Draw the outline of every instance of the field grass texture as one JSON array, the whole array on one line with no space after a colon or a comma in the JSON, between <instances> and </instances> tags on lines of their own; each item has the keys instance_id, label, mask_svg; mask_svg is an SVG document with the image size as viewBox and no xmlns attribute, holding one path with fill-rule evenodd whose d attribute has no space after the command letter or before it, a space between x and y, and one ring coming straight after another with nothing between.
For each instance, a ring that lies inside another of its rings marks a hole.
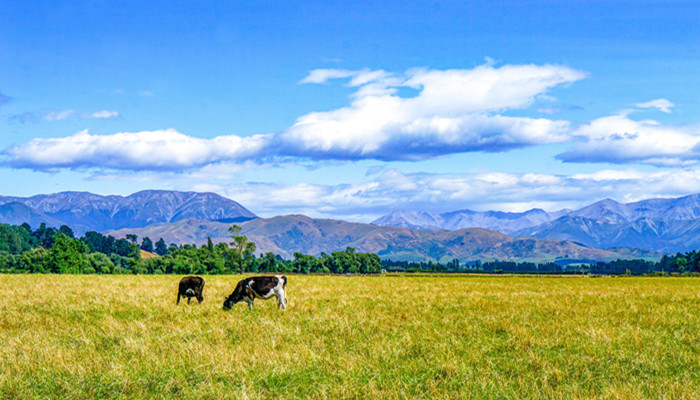
<instances>
[{"instance_id":1,"label":"field grass texture","mask_svg":"<svg viewBox=\"0 0 700 400\"><path fill-rule=\"evenodd\" d=\"M287 312L278 311L275 300L256 300L253 313L242 302L228 312L222 311L222 303L242 275L205 276L204 302L175 305L179 276L114 276L2 275L3 288L0 303L0 399L143 399L469 399L592 399L700 399L700 278L614 278L478 276L289 276Z\"/></svg>"}]
</instances>

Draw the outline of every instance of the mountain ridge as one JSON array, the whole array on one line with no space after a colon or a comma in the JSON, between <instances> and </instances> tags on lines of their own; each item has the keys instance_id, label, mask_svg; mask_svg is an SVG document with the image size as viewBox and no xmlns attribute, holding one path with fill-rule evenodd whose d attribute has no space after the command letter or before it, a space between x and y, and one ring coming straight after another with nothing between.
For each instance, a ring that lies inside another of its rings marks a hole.
<instances>
[{"instance_id":1,"label":"mountain ridge","mask_svg":"<svg viewBox=\"0 0 700 400\"><path fill-rule=\"evenodd\" d=\"M419 229L441 229L452 230L476 227L494 230L510 234L529 227L533 227L555 219L571 211L572 210L562 210L550 213L538 208L534 208L521 213L497 211L473 211L468 209L458 210L438 214L425 211L401 210L396 211L374 220L372 224L384 226L395 226Z\"/></svg>"},{"instance_id":2,"label":"mountain ridge","mask_svg":"<svg viewBox=\"0 0 700 400\"><path fill-rule=\"evenodd\" d=\"M61 223L72 227L79 235L86 230L104 231L125 228L137 228L163 222L172 222L191 217L212 220L240 221L257 218L255 214L236 202L213 193L185 192L158 190L144 190L127 196L113 195L99 195L88 192L69 191L52 194L42 194L26 198L0 196L0 205L11 203L20 203L34 210L36 215L35 220L40 220L44 215L48 224Z\"/></svg>"},{"instance_id":3,"label":"mountain ridge","mask_svg":"<svg viewBox=\"0 0 700 400\"><path fill-rule=\"evenodd\" d=\"M628 203L620 203L611 199L605 199L575 210L562 210L551 214L538 208L519 213L492 211L481 212L464 209L438 214L425 211L400 210L375 220L371 225L388 227L395 226L417 230L439 230L452 231L469 228L482 228L516 237L528 237L569 241L592 248L639 248L651 251L671 253L700 249L700 193L676 198L657 198ZM258 219L256 215L235 201L212 193L186 192L159 190L144 190L127 196L98 194L71 191L25 197L0 196L0 222L15 224L26 222L35 227L43 222L51 226L69 225L78 236L89 230L108 232L124 229L138 229L154 225L172 223L188 219L218 221L229 224ZM304 231L326 245L330 239L340 242L345 240L326 231L308 229ZM259 236L259 241L268 243L270 248L285 249L271 239ZM374 242L389 246L380 234L370 236ZM267 218L257 222L262 226L278 220ZM287 240L291 243L299 239L288 233ZM302 226L289 225L289 229L304 230ZM190 226L195 232L199 229L195 226Z\"/></svg>"},{"instance_id":4,"label":"mountain ridge","mask_svg":"<svg viewBox=\"0 0 700 400\"><path fill-rule=\"evenodd\" d=\"M400 227L390 227L328 219L316 219L301 215L286 215L252 220L241 223L242 233L257 245L257 253L272 252L290 259L296 252L315 255L343 250L350 246L361 252L373 252L383 258L412 261L417 260L450 261L455 258L465 261L514 260L551 261L569 259L584 259L594 261L605 261L618 258L641 257L656 258L656 253L625 249L617 250L605 250L587 247L575 243L553 239L543 239L522 237L518 238L481 228L469 228L451 231L443 230L419 230ZM108 233L120 239L131 233L140 237L163 238L167 242L191 243L198 246L206 243L209 238L215 243L232 241L227 230L230 225L218 222L189 219L169 224L161 224L139 229L124 229Z\"/></svg>"},{"instance_id":5,"label":"mountain ridge","mask_svg":"<svg viewBox=\"0 0 700 400\"><path fill-rule=\"evenodd\" d=\"M625 204L609 199L602 200L541 225L517 231L513 234L544 238L548 237L580 242L592 247L636 247L668 253L690 251L700 248L700 193L677 198L663 199L649 199Z\"/></svg>"},{"instance_id":6,"label":"mountain ridge","mask_svg":"<svg viewBox=\"0 0 700 400\"><path fill-rule=\"evenodd\" d=\"M479 225L516 236L527 236L541 238L550 238L572 241L596 248L611 248L616 247L641 248L653 251L668 252L681 252L694 250L700 248L700 193L674 198L656 198L627 203L620 203L611 199L604 199L576 210L562 210L559 216L535 208L522 213L475 212L470 210L463 210L440 214L429 214L429 220L410 217L425 215L406 211L388 214L374 221L377 225L408 226L418 229L438 229L468 227ZM455 226L437 223L440 219L454 214L465 215L477 215L492 219L479 222L476 218L466 219ZM526 218L534 213L539 213L542 222L538 224L536 220Z\"/></svg>"}]
</instances>

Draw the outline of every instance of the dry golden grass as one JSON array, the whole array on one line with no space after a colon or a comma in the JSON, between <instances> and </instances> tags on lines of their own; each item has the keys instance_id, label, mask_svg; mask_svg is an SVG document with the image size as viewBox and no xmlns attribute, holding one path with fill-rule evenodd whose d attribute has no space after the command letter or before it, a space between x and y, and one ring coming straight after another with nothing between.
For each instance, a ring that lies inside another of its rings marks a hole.
<instances>
[{"instance_id":1,"label":"dry golden grass","mask_svg":"<svg viewBox=\"0 0 700 400\"><path fill-rule=\"evenodd\" d=\"M252 313L241 303L228 313L221 310L224 296L229 295L240 276L205 276L204 304L175 304L179 276L99 276L3 275L3 299L0 303L0 399L42 398L80 399L99 398L136 399L267 399L418 398L589 399L700 399L700 278L550 278L443 276L378 276L356 277L328 276L289 276L287 312L278 311L274 301L258 301Z\"/></svg>"},{"instance_id":2,"label":"dry golden grass","mask_svg":"<svg viewBox=\"0 0 700 400\"><path fill-rule=\"evenodd\" d=\"M147 259L160 257L157 254L143 250L139 250L140 254L140 257L143 259Z\"/></svg>"}]
</instances>

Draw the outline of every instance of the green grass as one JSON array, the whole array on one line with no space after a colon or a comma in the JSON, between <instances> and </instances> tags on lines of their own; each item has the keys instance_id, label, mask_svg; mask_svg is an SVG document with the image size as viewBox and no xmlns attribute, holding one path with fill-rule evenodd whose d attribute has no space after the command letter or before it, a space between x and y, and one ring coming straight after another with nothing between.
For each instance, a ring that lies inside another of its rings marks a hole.
<instances>
[{"instance_id":1,"label":"green grass","mask_svg":"<svg viewBox=\"0 0 700 400\"><path fill-rule=\"evenodd\" d=\"M241 303L228 313L221 310L224 297L231 292L240 276L206 276L205 303L175 306L178 276L97 276L3 275L3 297L0 303L0 399L48 398L73 399L173 399L338 399L347 398L392 399L476 398L493 399L644 399L700 399L700 278L634 278L418 276L289 276L287 312L278 311L274 300L257 302L252 313Z\"/></svg>"}]
</instances>

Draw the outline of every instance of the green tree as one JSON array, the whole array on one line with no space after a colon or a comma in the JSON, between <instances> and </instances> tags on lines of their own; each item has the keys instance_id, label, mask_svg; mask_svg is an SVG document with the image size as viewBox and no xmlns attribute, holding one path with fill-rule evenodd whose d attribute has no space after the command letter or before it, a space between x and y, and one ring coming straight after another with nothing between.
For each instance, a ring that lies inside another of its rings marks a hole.
<instances>
[{"instance_id":1,"label":"green tree","mask_svg":"<svg viewBox=\"0 0 700 400\"><path fill-rule=\"evenodd\" d=\"M148 237L147 236L142 239L142 243L140 247L143 250L149 252L153 252L153 244L152 240Z\"/></svg>"},{"instance_id":2,"label":"green tree","mask_svg":"<svg viewBox=\"0 0 700 400\"><path fill-rule=\"evenodd\" d=\"M87 231L84 236L79 239L86 243L90 249L90 252L99 252L108 255L117 251L115 238L111 236L105 236L97 232L93 231ZM121 239L124 243L128 245L128 241Z\"/></svg>"},{"instance_id":3,"label":"green tree","mask_svg":"<svg viewBox=\"0 0 700 400\"><path fill-rule=\"evenodd\" d=\"M155 253L161 256L163 256L167 254L168 253L168 249L163 238L161 238L156 242L155 247Z\"/></svg>"},{"instance_id":4,"label":"green tree","mask_svg":"<svg viewBox=\"0 0 700 400\"><path fill-rule=\"evenodd\" d=\"M688 259L684 257L677 257L675 261L675 266L677 270L677 271L682 273L687 271L688 269Z\"/></svg>"},{"instance_id":5,"label":"green tree","mask_svg":"<svg viewBox=\"0 0 700 400\"><path fill-rule=\"evenodd\" d=\"M47 227L45 223L41 223L39 228L32 233L39 241L41 246L47 249L51 247L53 243L53 238L55 233L57 232L55 228Z\"/></svg>"},{"instance_id":6,"label":"green tree","mask_svg":"<svg viewBox=\"0 0 700 400\"><path fill-rule=\"evenodd\" d=\"M69 226L65 225L61 225L58 231L64 234L70 238L74 238L74 233L72 229Z\"/></svg>"},{"instance_id":7,"label":"green tree","mask_svg":"<svg viewBox=\"0 0 700 400\"><path fill-rule=\"evenodd\" d=\"M48 251L42 247L40 247L26 252L22 254L20 262L20 269L28 271L32 273L43 273L47 272L46 265L47 264L46 260L48 255Z\"/></svg>"},{"instance_id":8,"label":"green tree","mask_svg":"<svg viewBox=\"0 0 700 400\"><path fill-rule=\"evenodd\" d=\"M233 225L227 230L231 233L233 240L230 245L232 246L231 253L231 257L234 261L234 265L238 267L239 273L244 273L244 260L255 252L256 248L256 244L250 241L249 242L246 236L241 235L242 228L237 225Z\"/></svg>"},{"instance_id":9,"label":"green tree","mask_svg":"<svg viewBox=\"0 0 700 400\"><path fill-rule=\"evenodd\" d=\"M124 257L128 257L131 254L132 250L132 246L136 246L138 249L138 246L131 244L128 240L124 239L120 239L115 241L115 250L114 252L120 256Z\"/></svg>"},{"instance_id":10,"label":"green tree","mask_svg":"<svg viewBox=\"0 0 700 400\"><path fill-rule=\"evenodd\" d=\"M277 259L274 253L268 252L259 258L260 262L259 269L262 272L277 272Z\"/></svg>"},{"instance_id":11,"label":"green tree","mask_svg":"<svg viewBox=\"0 0 700 400\"><path fill-rule=\"evenodd\" d=\"M293 254L294 258L292 264L293 272L306 274L312 271L314 256L307 255L297 252Z\"/></svg>"},{"instance_id":12,"label":"green tree","mask_svg":"<svg viewBox=\"0 0 700 400\"><path fill-rule=\"evenodd\" d=\"M92 253L87 256L87 258L90 270L85 272L93 273L104 274L111 274L114 270L115 266L111 259L106 255L102 253L96 252L98 253Z\"/></svg>"},{"instance_id":13,"label":"green tree","mask_svg":"<svg viewBox=\"0 0 700 400\"><path fill-rule=\"evenodd\" d=\"M381 262L380 258L376 254L370 253L357 253L356 257L360 265L360 273L366 274L367 273L377 273L381 271Z\"/></svg>"},{"instance_id":14,"label":"green tree","mask_svg":"<svg viewBox=\"0 0 700 400\"><path fill-rule=\"evenodd\" d=\"M354 248L348 246L345 251L334 252L331 254L333 258L330 268L331 271L337 273L356 273L360 272L360 264L357 259L357 254Z\"/></svg>"},{"instance_id":15,"label":"green tree","mask_svg":"<svg viewBox=\"0 0 700 400\"><path fill-rule=\"evenodd\" d=\"M87 264L85 256L89 251L88 245L78 240L73 239L62 233L59 232L54 235L53 244L47 254L46 263L50 272L59 273L70 273L72 274L81 273Z\"/></svg>"},{"instance_id":16,"label":"green tree","mask_svg":"<svg viewBox=\"0 0 700 400\"><path fill-rule=\"evenodd\" d=\"M5 251L11 254L20 254L33 248L38 246L38 240L34 237L22 226L12 226L5 224L0 224L0 251Z\"/></svg>"}]
</instances>

